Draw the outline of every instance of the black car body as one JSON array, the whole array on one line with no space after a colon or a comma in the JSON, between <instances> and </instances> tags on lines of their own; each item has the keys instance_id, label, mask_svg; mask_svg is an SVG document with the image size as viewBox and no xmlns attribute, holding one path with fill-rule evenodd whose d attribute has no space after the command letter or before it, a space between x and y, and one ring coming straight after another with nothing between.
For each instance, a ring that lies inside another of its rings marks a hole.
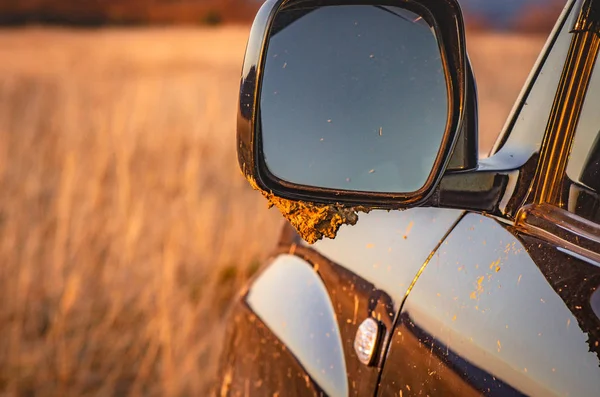
<instances>
[{"instance_id":1,"label":"black car body","mask_svg":"<svg viewBox=\"0 0 600 397\"><path fill-rule=\"evenodd\" d=\"M461 107L465 119L452 150L470 153L457 162L449 160L430 193L416 205L400 206L404 211L394 211L394 197L351 196L333 200L314 192L315 202L372 206L355 225L341 228L335 239L306 244L289 224L285 227L276 252L237 302L231 314L216 392L220 395L285 396L329 395L334 396L481 396L600 396L600 111L600 63L596 63L600 41L600 2L571 0L567 4L489 158L476 160L476 90L467 57L463 68L466 90ZM255 119L248 90L254 90L261 70L247 53L240 98L240 162L246 167L256 153L243 147L245 130ZM358 359L354 344L360 324L370 317L379 325L374 358L366 364ZM247 52L252 53L266 38L254 30L265 29L266 19L283 1L269 0L257 17ZM260 190L295 201L310 199L311 193L266 187L258 180ZM435 16L434 1L413 1L433 12L438 26L451 23ZM458 7L453 0L438 1ZM257 175L245 168L246 176ZM244 143L254 145L254 138Z\"/></svg>"}]
</instances>

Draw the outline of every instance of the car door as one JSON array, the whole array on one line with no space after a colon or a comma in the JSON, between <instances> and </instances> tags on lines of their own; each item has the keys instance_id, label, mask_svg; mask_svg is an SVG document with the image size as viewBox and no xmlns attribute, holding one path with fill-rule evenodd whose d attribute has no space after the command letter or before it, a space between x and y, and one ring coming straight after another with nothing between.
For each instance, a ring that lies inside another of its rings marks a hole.
<instances>
[{"instance_id":1,"label":"car door","mask_svg":"<svg viewBox=\"0 0 600 397\"><path fill-rule=\"evenodd\" d=\"M434 395L455 396L485 395L496 396L600 396L600 215L598 210L600 202L600 117L597 107L600 100L600 65L596 62L573 140L571 154L561 184L559 204L544 204L534 212L533 229L521 228L505 221L473 213L465 215L432 257L401 309L383 369L378 396ZM532 84L517 111L500 150L517 146L520 136L542 136L550 111L548 96L540 94L558 87L560 73L556 73L565 58L572 24L567 18L542 60L541 72L533 76Z\"/></svg>"},{"instance_id":2,"label":"car door","mask_svg":"<svg viewBox=\"0 0 600 397\"><path fill-rule=\"evenodd\" d=\"M543 240L522 234L490 218L475 214L468 214L460 222L433 257L404 304L383 371L380 396L415 395L467 396L472 395L597 396L600 391L600 324L596 291L600 284L600 263Z\"/></svg>"}]
</instances>

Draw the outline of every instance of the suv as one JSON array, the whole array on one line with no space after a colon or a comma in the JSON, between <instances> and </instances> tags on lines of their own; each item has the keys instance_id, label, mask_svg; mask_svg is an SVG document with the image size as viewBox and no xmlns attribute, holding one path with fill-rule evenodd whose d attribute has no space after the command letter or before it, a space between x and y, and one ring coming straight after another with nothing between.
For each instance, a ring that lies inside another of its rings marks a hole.
<instances>
[{"instance_id":1,"label":"suv","mask_svg":"<svg viewBox=\"0 0 600 397\"><path fill-rule=\"evenodd\" d=\"M277 249L232 308L216 391L219 395L288 396L469 396L473 395L600 396L600 67L596 62L600 46L600 0L569 0L489 158L477 159L477 102L475 82L466 51L463 19L457 0L268 0L260 10L252 27L243 68L238 115L238 156L243 174L288 220Z\"/></svg>"}]
</instances>

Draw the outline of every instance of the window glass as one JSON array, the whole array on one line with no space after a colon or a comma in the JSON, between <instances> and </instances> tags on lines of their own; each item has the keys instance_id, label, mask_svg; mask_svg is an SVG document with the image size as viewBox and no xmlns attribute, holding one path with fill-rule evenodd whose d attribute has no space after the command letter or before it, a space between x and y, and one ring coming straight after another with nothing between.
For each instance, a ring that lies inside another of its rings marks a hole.
<instances>
[{"instance_id":1,"label":"window glass","mask_svg":"<svg viewBox=\"0 0 600 397\"><path fill-rule=\"evenodd\" d=\"M598 106L600 99L600 62L596 62L575 135L567 168L567 185L569 193L567 207L569 211L594 222L600 223L600 113Z\"/></svg>"},{"instance_id":2,"label":"window glass","mask_svg":"<svg viewBox=\"0 0 600 397\"><path fill-rule=\"evenodd\" d=\"M572 37L570 31L578 12L573 12L573 8L569 8L570 14L566 17L555 41L548 50L548 56L540 66L540 71L537 76L533 75L531 79L530 92L527 87L522 93L497 144L502 142L502 137L508 135L506 145L509 151L518 151L531 155L539 151L545 133L548 120Z\"/></svg>"},{"instance_id":3,"label":"window glass","mask_svg":"<svg viewBox=\"0 0 600 397\"><path fill-rule=\"evenodd\" d=\"M600 99L600 62L597 62L595 66L580 118L573 144L570 158L567 169L567 175L571 180L592 190L596 193L600 193L600 113L599 109Z\"/></svg>"}]
</instances>

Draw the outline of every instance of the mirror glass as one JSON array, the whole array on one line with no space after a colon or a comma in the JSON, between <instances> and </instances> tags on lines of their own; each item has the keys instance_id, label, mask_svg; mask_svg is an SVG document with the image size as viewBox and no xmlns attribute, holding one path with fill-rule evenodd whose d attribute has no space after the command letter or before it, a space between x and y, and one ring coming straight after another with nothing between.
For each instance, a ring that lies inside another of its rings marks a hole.
<instances>
[{"instance_id":1,"label":"mirror glass","mask_svg":"<svg viewBox=\"0 0 600 397\"><path fill-rule=\"evenodd\" d=\"M448 98L446 77L434 29L419 15L400 7L364 5L337 5L333 6L284 8L276 16L270 33L264 66L260 100L260 131L265 165L274 176L291 183L330 189L384 193L411 193L422 188L430 175L445 132L448 116Z\"/></svg>"}]
</instances>

